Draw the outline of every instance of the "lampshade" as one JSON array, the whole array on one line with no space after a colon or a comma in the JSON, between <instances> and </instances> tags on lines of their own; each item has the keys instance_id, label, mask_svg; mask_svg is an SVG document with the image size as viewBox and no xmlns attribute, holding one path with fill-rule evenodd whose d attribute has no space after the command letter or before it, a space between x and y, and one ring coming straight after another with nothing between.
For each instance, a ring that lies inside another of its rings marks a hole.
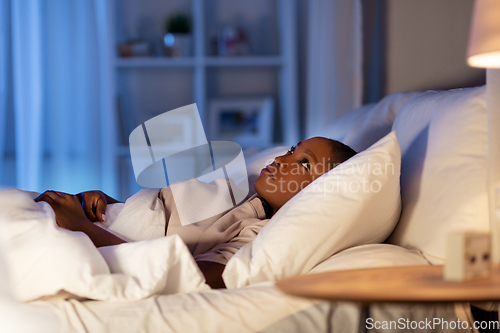
<instances>
[{"instance_id":1,"label":"lampshade","mask_svg":"<svg viewBox=\"0 0 500 333\"><path fill-rule=\"evenodd\" d=\"M500 68L500 0L476 0L474 6L473 15L471 25L467 56L467 61L469 65L473 67L492 68Z\"/></svg>"}]
</instances>

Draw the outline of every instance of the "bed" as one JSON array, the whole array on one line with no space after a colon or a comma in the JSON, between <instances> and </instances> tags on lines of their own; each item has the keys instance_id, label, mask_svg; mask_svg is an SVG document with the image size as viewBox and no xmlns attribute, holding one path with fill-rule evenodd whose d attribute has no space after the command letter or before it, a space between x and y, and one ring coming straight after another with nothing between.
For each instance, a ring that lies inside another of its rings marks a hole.
<instances>
[{"instance_id":1,"label":"bed","mask_svg":"<svg viewBox=\"0 0 500 333\"><path fill-rule=\"evenodd\" d=\"M294 275L353 268L432 264L439 264L445 261L444 236L456 228L488 229L487 190L487 153L486 87L444 91L410 92L389 95L376 104L364 105L316 134L337 139L360 151L360 159L394 164L397 169L388 175L374 175L374 171L358 170L357 177L383 184L377 192L374 188L369 194L358 193L339 202L333 200L323 187L319 193L301 195L268 226L258 236L253 242L242 249L230 260L223 275L228 290L209 290L199 281L181 292L171 291L169 295L154 290L140 300L121 299L95 300L83 293L78 297L68 297L66 293L54 292L55 297L37 299L21 305L4 285L18 283L16 279L2 283L0 306L10 312L0 311L0 326L9 327L9 332L292 332L357 332L361 324L360 304L344 302L328 302L287 296L276 288L273 281ZM448 321L471 320L470 306L461 304L381 304L370 306L370 316L375 320L395 320L403 318L413 321L437 317ZM251 179L282 147L276 147L247 158L247 168ZM336 172L335 177L353 177L344 169ZM305 213L305 207L313 207L320 215ZM10 253L4 250L8 266ZM304 245L323 237L312 246ZM333 210L339 215L330 220ZM6 274L0 273L0 279L7 279Z\"/></svg>"}]
</instances>

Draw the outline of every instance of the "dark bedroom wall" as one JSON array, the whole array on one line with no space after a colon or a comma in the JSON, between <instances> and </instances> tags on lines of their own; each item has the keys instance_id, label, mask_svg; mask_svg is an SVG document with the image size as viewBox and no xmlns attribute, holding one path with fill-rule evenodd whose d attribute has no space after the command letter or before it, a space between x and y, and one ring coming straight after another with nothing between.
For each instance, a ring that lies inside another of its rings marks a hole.
<instances>
[{"instance_id":1,"label":"dark bedroom wall","mask_svg":"<svg viewBox=\"0 0 500 333\"><path fill-rule=\"evenodd\" d=\"M386 0L386 31L385 94L411 90L444 89L482 85L485 81L485 70L468 67L466 63L466 53L473 0Z\"/></svg>"}]
</instances>

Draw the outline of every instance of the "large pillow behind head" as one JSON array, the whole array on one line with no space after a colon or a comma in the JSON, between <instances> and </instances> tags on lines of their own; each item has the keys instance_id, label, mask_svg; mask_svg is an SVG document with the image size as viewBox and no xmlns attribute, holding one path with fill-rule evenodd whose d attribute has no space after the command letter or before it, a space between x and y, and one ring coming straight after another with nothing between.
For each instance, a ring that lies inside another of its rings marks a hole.
<instances>
[{"instance_id":1,"label":"large pillow behind head","mask_svg":"<svg viewBox=\"0 0 500 333\"><path fill-rule=\"evenodd\" d=\"M391 243L421 250L431 262L439 263L445 258L445 236L454 229L488 229L487 174L487 125L485 87L474 88L435 92L430 91L416 95L405 104L398 114L393 127L397 134L402 150L401 190L403 209L401 220L390 239Z\"/></svg>"},{"instance_id":2,"label":"large pillow behind head","mask_svg":"<svg viewBox=\"0 0 500 333\"><path fill-rule=\"evenodd\" d=\"M313 267L335 253L352 246L383 241L392 231L400 215L400 190L399 185L400 163L400 150L395 133L392 132L365 151L358 154L317 179L285 204L262 229L256 238L237 252L229 261L223 273L223 278L228 288L241 287L262 281L275 280L309 272Z\"/></svg>"},{"instance_id":3,"label":"large pillow behind head","mask_svg":"<svg viewBox=\"0 0 500 333\"><path fill-rule=\"evenodd\" d=\"M361 151L366 149L390 132L396 116L404 103L419 92L411 91L409 92L402 92L389 95L385 97L377 103L368 104L348 113L330 125L323 128L313 135L315 136L322 136L331 138L342 142L357 151Z\"/></svg>"},{"instance_id":4,"label":"large pillow behind head","mask_svg":"<svg viewBox=\"0 0 500 333\"><path fill-rule=\"evenodd\" d=\"M418 93L415 91L401 92L386 96L378 102L365 105L344 115L333 123L315 132L313 136L320 136L330 138L344 143L358 152L366 149L390 132L394 121L398 112L406 101ZM261 169L265 167L273 161L275 157L285 154L290 146L273 147L252 155L246 159L246 164L250 187L249 195L256 194L253 185L260 174Z\"/></svg>"}]
</instances>

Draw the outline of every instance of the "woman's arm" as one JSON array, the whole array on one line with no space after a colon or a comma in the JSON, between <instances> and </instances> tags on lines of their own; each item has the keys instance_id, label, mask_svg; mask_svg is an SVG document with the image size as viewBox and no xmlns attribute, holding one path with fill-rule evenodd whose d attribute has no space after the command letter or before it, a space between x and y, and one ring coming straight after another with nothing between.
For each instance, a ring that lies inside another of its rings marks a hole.
<instances>
[{"instance_id":1,"label":"woman's arm","mask_svg":"<svg viewBox=\"0 0 500 333\"><path fill-rule=\"evenodd\" d=\"M86 221L81 221L77 230L72 231L80 231L85 233L92 241L97 248L99 247L115 245L126 243L126 241L122 239L102 228L94 224L87 219ZM57 220L57 213L56 215L56 222Z\"/></svg>"},{"instance_id":2,"label":"woman's arm","mask_svg":"<svg viewBox=\"0 0 500 333\"><path fill-rule=\"evenodd\" d=\"M76 194L76 195L79 200L88 219L92 222L101 221L105 221L105 211L108 204L120 203L121 202L109 196L101 191L87 191Z\"/></svg>"},{"instance_id":3,"label":"woman's arm","mask_svg":"<svg viewBox=\"0 0 500 333\"><path fill-rule=\"evenodd\" d=\"M80 202L80 197L61 192L51 191L46 191L34 200L37 202L42 201L47 202L53 209L56 217L56 221L59 226L68 230L84 232L92 241L96 247L116 245L127 242L104 229L96 225L88 219L84 211ZM222 274L226 265L208 261L196 261L205 278L207 283L212 289L226 288L222 278Z\"/></svg>"},{"instance_id":4,"label":"woman's arm","mask_svg":"<svg viewBox=\"0 0 500 333\"><path fill-rule=\"evenodd\" d=\"M96 196L104 198L106 200L107 204L121 203L121 202L109 196L105 193L99 190L95 190L91 191L87 191L76 194L77 197L82 200L86 200L84 199L90 200L94 197Z\"/></svg>"},{"instance_id":5,"label":"woman's arm","mask_svg":"<svg viewBox=\"0 0 500 333\"><path fill-rule=\"evenodd\" d=\"M100 247L125 243L127 242L104 229L101 228L90 221L87 217L77 196L65 193L52 191L47 191L35 199L35 201L45 201L51 206L54 211L56 218L56 223L61 227L70 230L84 232L92 241L96 247Z\"/></svg>"}]
</instances>

